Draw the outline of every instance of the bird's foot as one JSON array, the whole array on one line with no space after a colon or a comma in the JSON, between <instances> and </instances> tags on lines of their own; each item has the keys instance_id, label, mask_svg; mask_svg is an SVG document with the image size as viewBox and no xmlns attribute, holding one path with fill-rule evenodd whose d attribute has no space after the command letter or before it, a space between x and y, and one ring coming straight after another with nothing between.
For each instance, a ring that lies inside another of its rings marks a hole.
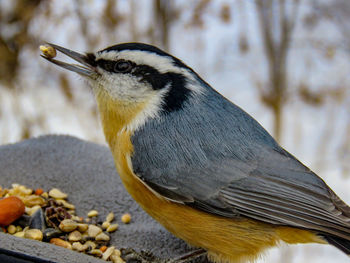
<instances>
[{"instance_id":1,"label":"bird's foot","mask_svg":"<svg viewBox=\"0 0 350 263\"><path fill-rule=\"evenodd\" d=\"M155 256L150 252L143 251L139 252L138 252L131 248L123 248L125 249L121 249L121 257L128 263L151 263L149 262L156 263L165 263L170 262L164 259L161 259Z\"/></svg>"},{"instance_id":2,"label":"bird's foot","mask_svg":"<svg viewBox=\"0 0 350 263\"><path fill-rule=\"evenodd\" d=\"M185 263L196 262L205 263L209 262L206 256L207 252L206 250L199 248L200 249L193 250L172 260L171 263Z\"/></svg>"},{"instance_id":3,"label":"bird's foot","mask_svg":"<svg viewBox=\"0 0 350 263\"><path fill-rule=\"evenodd\" d=\"M138 252L131 248L127 248L125 249L121 249L122 254L121 257L128 263L183 263L195 263L193 262L202 263L209 263L209 262L205 256L206 255L206 251L202 249L197 249L173 259L162 259L157 257L150 252L143 251L139 252Z\"/></svg>"}]
</instances>

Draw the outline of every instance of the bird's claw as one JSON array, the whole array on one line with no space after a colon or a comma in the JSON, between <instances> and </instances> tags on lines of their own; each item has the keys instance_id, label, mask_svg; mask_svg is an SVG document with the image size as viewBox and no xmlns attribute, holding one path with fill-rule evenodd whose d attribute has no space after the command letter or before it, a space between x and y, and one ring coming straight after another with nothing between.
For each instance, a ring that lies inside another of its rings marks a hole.
<instances>
[{"instance_id":1,"label":"bird's claw","mask_svg":"<svg viewBox=\"0 0 350 263\"><path fill-rule=\"evenodd\" d=\"M125 249L121 249L121 256L126 262L127 263L166 263L170 262L168 260L159 258L155 256L150 252L143 251L139 252L138 252L131 248L123 248Z\"/></svg>"},{"instance_id":2,"label":"bird's claw","mask_svg":"<svg viewBox=\"0 0 350 263\"><path fill-rule=\"evenodd\" d=\"M198 250L192 251L189 253L173 259L164 259L157 257L150 252L144 251L138 252L131 248L123 248L125 249L121 249L121 256L126 262L127 263L195 263L193 262L202 263L209 263L209 262L206 257L203 256L207 253L203 250Z\"/></svg>"}]
</instances>

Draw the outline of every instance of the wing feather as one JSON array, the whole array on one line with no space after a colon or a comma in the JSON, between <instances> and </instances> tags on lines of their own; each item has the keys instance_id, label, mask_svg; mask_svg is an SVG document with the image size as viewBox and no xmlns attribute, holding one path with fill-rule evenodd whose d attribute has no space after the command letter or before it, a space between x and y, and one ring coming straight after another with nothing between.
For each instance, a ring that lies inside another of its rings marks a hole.
<instances>
[{"instance_id":1,"label":"wing feather","mask_svg":"<svg viewBox=\"0 0 350 263\"><path fill-rule=\"evenodd\" d=\"M220 161L220 165L210 162L211 169L197 169L195 173L207 177L206 184L210 183L207 178L218 178L210 175L214 170L224 172L223 178L232 178L231 182L222 182L215 192L209 193L205 200L203 191L197 194L196 190L205 188L200 187L201 181L186 181L176 182L173 176L171 183L172 187L162 189L161 194L170 197L178 196L182 202L195 208L211 213L227 217L245 216L269 223L310 229L348 239L350 235L350 218L348 214L348 208L320 178L304 166L296 167L292 169L282 169L278 163L275 168L272 162L268 167L257 164L254 169L246 169L247 174L244 178L239 170L240 176L235 176L235 170L222 166L230 166L229 161L225 162ZM192 168L182 170L183 178L189 178ZM212 181L213 186L217 186L217 181ZM155 182L150 184L157 189ZM188 196L192 196L190 202ZM186 196L185 200L180 198ZM173 186L178 184L178 188ZM292 180L298 178L300 180ZM292 176L285 176L287 174Z\"/></svg>"}]
</instances>

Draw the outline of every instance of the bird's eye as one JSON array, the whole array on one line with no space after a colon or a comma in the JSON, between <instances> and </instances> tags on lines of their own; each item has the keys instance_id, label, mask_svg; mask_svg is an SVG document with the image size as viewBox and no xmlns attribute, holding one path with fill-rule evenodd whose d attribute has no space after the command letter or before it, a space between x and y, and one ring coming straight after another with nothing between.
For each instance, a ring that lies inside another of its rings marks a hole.
<instances>
[{"instance_id":1,"label":"bird's eye","mask_svg":"<svg viewBox=\"0 0 350 263\"><path fill-rule=\"evenodd\" d=\"M122 60L120 60L116 62L114 66L114 71L118 73L125 73L130 71L132 67L132 64L128 61Z\"/></svg>"}]
</instances>

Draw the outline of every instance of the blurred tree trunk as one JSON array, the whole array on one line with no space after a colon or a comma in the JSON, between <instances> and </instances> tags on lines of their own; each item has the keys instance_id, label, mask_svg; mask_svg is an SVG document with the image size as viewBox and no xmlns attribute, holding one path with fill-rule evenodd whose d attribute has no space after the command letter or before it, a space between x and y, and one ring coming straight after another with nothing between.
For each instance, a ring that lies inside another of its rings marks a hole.
<instances>
[{"instance_id":1,"label":"blurred tree trunk","mask_svg":"<svg viewBox=\"0 0 350 263\"><path fill-rule=\"evenodd\" d=\"M162 46L166 51L169 51L169 42L170 28L171 24L176 16L172 1L162 0L154 0L154 4L155 26L155 34L158 36L154 39L159 39Z\"/></svg>"},{"instance_id":2,"label":"blurred tree trunk","mask_svg":"<svg viewBox=\"0 0 350 263\"><path fill-rule=\"evenodd\" d=\"M136 23L137 19L137 5L134 0L130 0L129 2L130 6L130 30L131 36L133 41L138 42L140 37Z\"/></svg>"},{"instance_id":3,"label":"blurred tree trunk","mask_svg":"<svg viewBox=\"0 0 350 263\"><path fill-rule=\"evenodd\" d=\"M299 2L298 0L291 1L279 0L256 0L256 8L258 15L260 28L262 35L262 41L268 64L268 75L269 79L268 88L262 91L261 96L263 103L272 110L274 117L274 126L273 130L276 140L280 142L281 136L281 131L283 123L283 106L287 99L286 96L288 86L287 79L287 61L288 53L291 43L291 37L296 19ZM287 13L287 9L291 9L289 16Z\"/></svg>"}]
</instances>

